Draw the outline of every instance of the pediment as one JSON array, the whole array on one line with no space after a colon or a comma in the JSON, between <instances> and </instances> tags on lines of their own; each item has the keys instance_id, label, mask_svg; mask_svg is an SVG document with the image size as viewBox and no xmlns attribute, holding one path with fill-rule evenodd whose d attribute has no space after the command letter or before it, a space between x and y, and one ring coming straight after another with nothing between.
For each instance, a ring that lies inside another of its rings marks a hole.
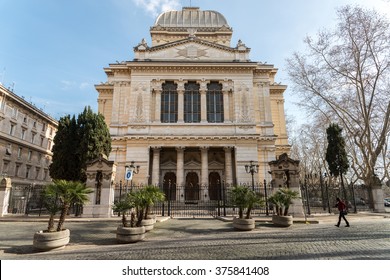
<instances>
[{"instance_id":1,"label":"pediment","mask_svg":"<svg viewBox=\"0 0 390 280\"><path fill-rule=\"evenodd\" d=\"M149 48L144 51L135 48L135 57L139 60L166 60L201 61L232 61L246 59L249 53L249 49L243 50L236 48L232 48L207 41L199 39L186 39Z\"/></svg>"},{"instance_id":2,"label":"pediment","mask_svg":"<svg viewBox=\"0 0 390 280\"><path fill-rule=\"evenodd\" d=\"M187 162L183 165L188 169L190 168L195 169L199 169L201 166L202 165L198 162L194 160L191 160Z\"/></svg>"},{"instance_id":3,"label":"pediment","mask_svg":"<svg viewBox=\"0 0 390 280\"><path fill-rule=\"evenodd\" d=\"M100 156L100 157L87 163L87 171L89 172L93 172L99 170L103 171L112 170L115 164L113 161L109 161L106 157Z\"/></svg>"},{"instance_id":4,"label":"pediment","mask_svg":"<svg viewBox=\"0 0 390 280\"><path fill-rule=\"evenodd\" d=\"M170 160L168 161L167 161L161 164L161 169L176 169L177 164L175 164L177 163L171 160Z\"/></svg>"}]
</instances>

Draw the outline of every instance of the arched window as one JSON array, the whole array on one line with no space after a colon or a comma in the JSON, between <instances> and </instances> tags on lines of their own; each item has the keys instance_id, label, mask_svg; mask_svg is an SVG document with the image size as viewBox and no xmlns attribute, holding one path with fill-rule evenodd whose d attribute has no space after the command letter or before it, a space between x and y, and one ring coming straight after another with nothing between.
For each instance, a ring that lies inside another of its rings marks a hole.
<instances>
[{"instance_id":1,"label":"arched window","mask_svg":"<svg viewBox=\"0 0 390 280\"><path fill-rule=\"evenodd\" d=\"M178 118L178 102L177 85L172 82L167 82L162 85L161 104L161 122L166 123L173 123L177 122Z\"/></svg>"},{"instance_id":2,"label":"arched window","mask_svg":"<svg viewBox=\"0 0 390 280\"><path fill-rule=\"evenodd\" d=\"M200 122L201 114L201 106L200 99L199 86L200 85L195 82L189 82L185 84L184 103L184 122L189 123L196 123Z\"/></svg>"},{"instance_id":3,"label":"arched window","mask_svg":"<svg viewBox=\"0 0 390 280\"><path fill-rule=\"evenodd\" d=\"M207 121L211 123L220 123L224 122L224 111L223 102L222 85L217 82L212 82L208 84L207 97Z\"/></svg>"}]
</instances>

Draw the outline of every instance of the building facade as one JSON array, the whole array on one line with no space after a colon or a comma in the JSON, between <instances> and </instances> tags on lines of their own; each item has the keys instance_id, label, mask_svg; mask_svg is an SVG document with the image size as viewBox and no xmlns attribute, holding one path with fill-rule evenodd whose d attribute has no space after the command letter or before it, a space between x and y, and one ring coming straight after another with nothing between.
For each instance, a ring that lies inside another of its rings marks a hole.
<instances>
[{"instance_id":1,"label":"building facade","mask_svg":"<svg viewBox=\"0 0 390 280\"><path fill-rule=\"evenodd\" d=\"M223 182L228 184L252 182L251 174L246 172L245 165L252 161L259 166L254 179L256 183L271 179L268 162L280 155L289 152L284 110L284 93L286 86L275 82L276 68L272 65L259 62L254 62L249 59L250 49L240 40L235 46L231 46L232 29L223 15L218 12L191 7L176 11L171 11L160 14L150 30L151 46L143 39L134 49L134 60L117 62L104 69L107 76L107 82L95 86L98 93L98 111L104 115L112 137L112 151L109 158L117 164L116 181L124 180L125 169L133 160L139 167L139 173L134 175L132 184L156 184L184 186L196 186L207 185L212 199L212 188ZM181 195L191 200L191 193Z\"/></svg>"},{"instance_id":2,"label":"building facade","mask_svg":"<svg viewBox=\"0 0 390 280\"><path fill-rule=\"evenodd\" d=\"M12 185L12 193L10 201L10 207L17 209L16 211L23 212L27 202L30 199L29 195L34 193L34 189L42 187L51 181L49 171L49 167L52 157L52 153L53 139L57 130L58 122L44 112L0 84L0 177L9 179Z\"/></svg>"}]
</instances>

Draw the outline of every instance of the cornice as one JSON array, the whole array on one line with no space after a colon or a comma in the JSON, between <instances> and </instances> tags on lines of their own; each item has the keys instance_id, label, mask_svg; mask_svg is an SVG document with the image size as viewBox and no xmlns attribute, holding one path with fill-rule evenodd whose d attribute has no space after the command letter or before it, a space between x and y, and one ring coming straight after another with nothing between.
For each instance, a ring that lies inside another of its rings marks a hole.
<instances>
[{"instance_id":1,"label":"cornice","mask_svg":"<svg viewBox=\"0 0 390 280\"><path fill-rule=\"evenodd\" d=\"M240 72L253 73L253 66L249 65L238 65L228 64L230 65L214 64L213 66L212 62L209 66L204 64L200 65L193 64L185 65L160 65L156 64L148 65L137 65L131 66L133 71L146 72L162 73L171 72L202 73L209 72L220 72L231 73Z\"/></svg>"},{"instance_id":2,"label":"cornice","mask_svg":"<svg viewBox=\"0 0 390 280\"><path fill-rule=\"evenodd\" d=\"M237 135L231 136L226 135L216 136L194 136L186 135L188 136L172 135L166 135L168 136L160 135L155 136L149 135L127 135L125 136L112 136L112 141L131 141L135 140L154 141L164 141L164 143L168 142L181 141L200 141L200 143L204 143L201 141L239 141L273 141L277 139L277 135L241 135L243 136Z\"/></svg>"},{"instance_id":3,"label":"cornice","mask_svg":"<svg viewBox=\"0 0 390 280\"><path fill-rule=\"evenodd\" d=\"M153 52L161 50L188 44L189 43L197 43L197 44L215 48L218 49L230 52L249 52L251 48L246 48L242 50L240 50L237 48L233 48L220 44L201 39L197 38L185 38L187 39L177 40L179 41L170 42L152 47L146 49L147 52ZM133 49L137 52L137 47Z\"/></svg>"}]
</instances>

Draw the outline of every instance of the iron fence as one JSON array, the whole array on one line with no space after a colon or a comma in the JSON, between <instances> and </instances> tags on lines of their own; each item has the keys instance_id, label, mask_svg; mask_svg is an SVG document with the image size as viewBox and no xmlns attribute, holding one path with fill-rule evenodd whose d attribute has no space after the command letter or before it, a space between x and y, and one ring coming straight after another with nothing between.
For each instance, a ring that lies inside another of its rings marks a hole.
<instances>
[{"instance_id":1,"label":"iron fence","mask_svg":"<svg viewBox=\"0 0 390 280\"><path fill-rule=\"evenodd\" d=\"M8 213L19 214L25 214L40 213L45 210L43 206L41 197L41 193L44 188L44 185L26 184L12 184L9 201Z\"/></svg>"},{"instance_id":2,"label":"iron fence","mask_svg":"<svg viewBox=\"0 0 390 280\"><path fill-rule=\"evenodd\" d=\"M152 208L150 213L164 216L179 217L226 216L231 215L238 215L238 208L233 204L230 193L231 185L225 184L220 184L216 186L192 186L162 185L158 186L165 195L165 201L155 204ZM273 209L272 205L255 205L252 211L252 215L273 215ZM253 187L247 184L243 184L249 188L253 188L254 191L260 193L265 197L273 192L271 188L268 184L265 190L264 184L257 184ZM130 188L122 185L122 189L116 188L115 191L115 199L118 200L120 196L129 191L134 191L144 186L133 186Z\"/></svg>"},{"instance_id":3,"label":"iron fence","mask_svg":"<svg viewBox=\"0 0 390 280\"><path fill-rule=\"evenodd\" d=\"M346 185L343 189L339 184L315 183L304 182L300 184L301 192L304 209L306 214L327 213L331 213L339 211L335 207L337 197L339 197L346 201L348 206L349 211L353 212L364 211L373 211L373 203L369 187L362 185Z\"/></svg>"}]
</instances>

